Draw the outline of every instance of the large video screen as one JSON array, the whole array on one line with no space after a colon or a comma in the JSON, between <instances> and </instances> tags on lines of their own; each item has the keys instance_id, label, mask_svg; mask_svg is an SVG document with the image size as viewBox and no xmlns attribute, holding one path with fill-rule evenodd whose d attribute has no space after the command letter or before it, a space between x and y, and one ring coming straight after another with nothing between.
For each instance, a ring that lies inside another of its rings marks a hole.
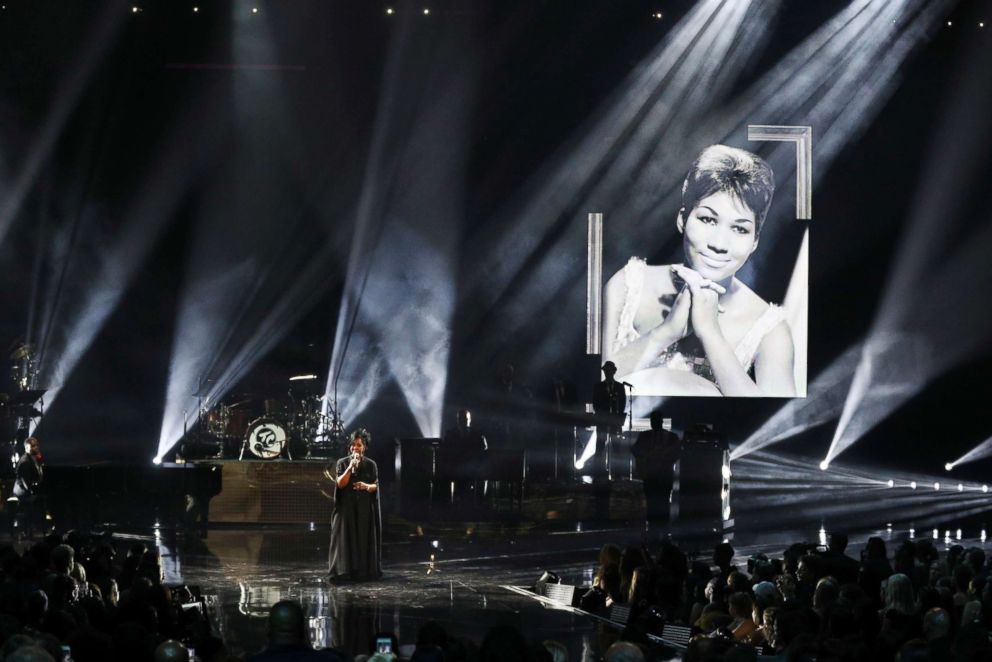
<instances>
[{"instance_id":1,"label":"large video screen","mask_svg":"<svg viewBox=\"0 0 992 662\"><path fill-rule=\"evenodd\" d=\"M808 235L805 220L784 219L803 226L802 242L762 242L778 182L770 165L757 154L742 147L716 144L704 148L692 162L678 165L686 174L681 190L681 205L669 215L681 245L667 260L653 262L634 254L616 271L602 273L601 328L601 356L606 373L615 371L615 379L628 385L637 396L801 397L806 394L806 321L808 302ZM761 271L782 275L788 282L768 284ZM609 243L609 223L603 231L603 241ZM768 293L756 285L763 282ZM783 187L791 196L792 186Z\"/></svg>"}]
</instances>

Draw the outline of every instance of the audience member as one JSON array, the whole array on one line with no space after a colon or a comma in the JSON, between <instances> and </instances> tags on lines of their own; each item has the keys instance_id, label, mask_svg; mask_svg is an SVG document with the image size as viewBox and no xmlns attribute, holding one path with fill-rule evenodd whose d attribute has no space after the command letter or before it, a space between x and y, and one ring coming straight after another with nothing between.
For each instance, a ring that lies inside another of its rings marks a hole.
<instances>
[{"instance_id":1,"label":"audience member","mask_svg":"<svg viewBox=\"0 0 992 662\"><path fill-rule=\"evenodd\" d=\"M333 650L314 651L307 639L305 615L299 602L284 600L275 604L270 608L268 620L268 645L265 650L248 658L249 662L269 662L323 660L346 660L346 656Z\"/></svg>"}]
</instances>

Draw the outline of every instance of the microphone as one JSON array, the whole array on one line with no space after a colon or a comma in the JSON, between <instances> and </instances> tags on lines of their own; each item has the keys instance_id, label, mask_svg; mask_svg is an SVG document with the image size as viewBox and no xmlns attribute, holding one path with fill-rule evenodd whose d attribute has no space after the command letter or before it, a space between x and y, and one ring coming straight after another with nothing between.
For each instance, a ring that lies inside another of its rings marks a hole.
<instances>
[{"instance_id":1,"label":"microphone","mask_svg":"<svg viewBox=\"0 0 992 662\"><path fill-rule=\"evenodd\" d=\"M622 381L621 384L626 387L631 388L633 388L633 384L630 383L625 381Z\"/></svg>"}]
</instances>

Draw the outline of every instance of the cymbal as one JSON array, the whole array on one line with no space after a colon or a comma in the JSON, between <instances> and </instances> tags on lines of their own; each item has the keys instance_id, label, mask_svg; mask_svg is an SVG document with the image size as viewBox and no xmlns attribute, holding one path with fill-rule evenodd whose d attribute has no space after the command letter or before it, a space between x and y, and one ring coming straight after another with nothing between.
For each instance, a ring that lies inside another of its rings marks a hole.
<instances>
[{"instance_id":1,"label":"cymbal","mask_svg":"<svg viewBox=\"0 0 992 662\"><path fill-rule=\"evenodd\" d=\"M255 394L249 393L242 393L229 399L235 402L225 405L229 408L233 409L250 403L259 399Z\"/></svg>"}]
</instances>

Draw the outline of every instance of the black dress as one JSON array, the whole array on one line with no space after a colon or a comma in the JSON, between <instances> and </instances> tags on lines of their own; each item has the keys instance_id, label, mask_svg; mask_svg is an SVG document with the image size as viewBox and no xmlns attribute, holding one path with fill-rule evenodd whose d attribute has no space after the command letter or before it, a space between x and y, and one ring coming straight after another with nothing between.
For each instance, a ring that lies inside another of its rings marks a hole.
<instances>
[{"instance_id":1,"label":"black dress","mask_svg":"<svg viewBox=\"0 0 992 662\"><path fill-rule=\"evenodd\" d=\"M352 473L348 485L343 488L335 488L334 508L332 517L329 559L329 572L331 576L356 580L376 579L381 577L381 519L378 489L374 492L360 491L353 488L356 482L377 484L377 468L374 461L363 457L356 470ZM342 475L351 461L351 455L337 460L335 477Z\"/></svg>"}]
</instances>

